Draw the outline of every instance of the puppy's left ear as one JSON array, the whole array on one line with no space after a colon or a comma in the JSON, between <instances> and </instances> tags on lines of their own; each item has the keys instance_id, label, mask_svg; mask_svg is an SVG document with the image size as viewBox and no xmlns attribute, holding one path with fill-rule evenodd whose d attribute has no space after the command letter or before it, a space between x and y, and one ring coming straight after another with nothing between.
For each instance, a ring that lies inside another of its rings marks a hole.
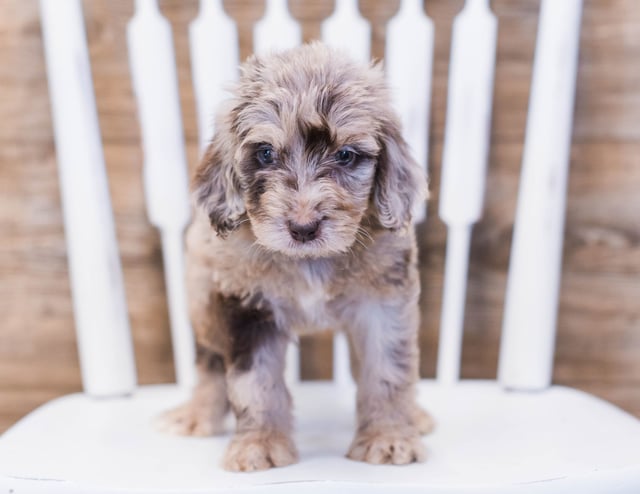
<instances>
[{"instance_id":1,"label":"puppy's left ear","mask_svg":"<svg viewBox=\"0 0 640 494\"><path fill-rule=\"evenodd\" d=\"M224 237L230 232L238 228L246 212L245 206L241 194L241 190L238 177L233 166L237 139L230 129L230 124L227 119L220 119L218 123L218 129L212 141L206 150L196 171L192 186L196 205L204 209L209 218L212 226L220 236Z\"/></svg>"},{"instance_id":2,"label":"puppy's left ear","mask_svg":"<svg viewBox=\"0 0 640 494\"><path fill-rule=\"evenodd\" d=\"M383 227L394 230L409 226L414 206L428 197L427 179L421 167L412 157L408 146L401 134L400 126L394 117L384 121L379 139L381 148L378 158L373 195L373 200L378 216L378 220Z\"/></svg>"}]
</instances>

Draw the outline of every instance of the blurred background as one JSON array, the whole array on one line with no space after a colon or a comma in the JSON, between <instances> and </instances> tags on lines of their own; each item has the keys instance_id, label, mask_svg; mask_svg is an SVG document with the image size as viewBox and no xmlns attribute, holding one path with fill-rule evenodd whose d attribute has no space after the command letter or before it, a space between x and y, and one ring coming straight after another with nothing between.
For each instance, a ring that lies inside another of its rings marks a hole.
<instances>
[{"instance_id":1,"label":"blurred background","mask_svg":"<svg viewBox=\"0 0 640 494\"><path fill-rule=\"evenodd\" d=\"M611 401L640 417L640 9L637 0L585 0L582 28L571 163L554 381L588 391ZM0 432L38 405L54 397L81 389L48 93L37 0L0 0ZM139 380L142 384L170 382L174 377L159 237L146 218L142 186L140 135L129 72L125 30L133 11L133 0L84 0L83 4L97 102L135 346ZM490 160L484 219L474 229L467 300L462 375L466 378L495 378L506 278L520 166L540 0L492 0L492 8L498 19L498 44ZM446 97L451 23L463 0L426 0L426 11L435 23L435 50L429 156L432 190L427 222L418 227L422 281L421 372L424 378L435 374L446 235L437 211ZM181 94L181 105L191 171L198 160L196 117L189 62L187 28L198 12L197 0L160 0L161 10L173 26ZM331 378L331 335L319 335L302 339L302 375L306 380ZM224 1L225 9L238 22L242 59L251 53L252 25L264 12L263 0ZM398 0L360 0L361 13L373 24L372 56L382 57L385 23L398 9ZM332 0L289 0L290 11L303 25L305 39L319 38L319 23L333 11Z\"/></svg>"}]
</instances>

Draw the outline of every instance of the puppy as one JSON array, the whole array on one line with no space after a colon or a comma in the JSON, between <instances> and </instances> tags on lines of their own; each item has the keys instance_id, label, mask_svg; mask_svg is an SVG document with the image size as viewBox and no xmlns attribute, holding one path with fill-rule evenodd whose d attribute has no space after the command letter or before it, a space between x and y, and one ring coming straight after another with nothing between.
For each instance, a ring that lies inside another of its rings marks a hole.
<instances>
[{"instance_id":1,"label":"puppy","mask_svg":"<svg viewBox=\"0 0 640 494\"><path fill-rule=\"evenodd\" d=\"M431 428L431 418L416 405L414 384L418 378L418 350L417 346L419 279L416 263L416 243L410 222L412 206L426 196L426 178L411 157L392 107L380 66L362 66L316 42L279 54L250 58L244 66L234 96L217 120L217 131L198 168L193 183L196 213L187 235L187 281L191 319L196 334L199 381L191 401L163 417L163 427L171 432L198 436L220 433L224 416L231 409L235 415L238 428L226 452L224 468L235 471L251 471L294 464L298 456L292 438L291 400L283 378L286 347L296 333L330 329L347 331L356 355L358 367L357 430L347 457L372 463L405 464L425 458L420 436Z\"/></svg>"}]
</instances>

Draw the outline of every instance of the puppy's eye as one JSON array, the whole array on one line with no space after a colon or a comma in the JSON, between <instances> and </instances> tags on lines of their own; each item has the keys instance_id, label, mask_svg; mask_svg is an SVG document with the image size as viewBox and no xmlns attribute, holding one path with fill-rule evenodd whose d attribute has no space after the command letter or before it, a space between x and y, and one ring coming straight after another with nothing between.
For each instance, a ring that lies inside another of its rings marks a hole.
<instances>
[{"instance_id":1,"label":"puppy's eye","mask_svg":"<svg viewBox=\"0 0 640 494\"><path fill-rule=\"evenodd\" d=\"M256 156L257 160L263 165L270 165L274 163L275 157L275 153L272 147L267 145L264 145L257 149Z\"/></svg>"},{"instance_id":2,"label":"puppy's eye","mask_svg":"<svg viewBox=\"0 0 640 494\"><path fill-rule=\"evenodd\" d=\"M348 148L342 148L335 154L335 158L338 163L344 166L349 165L355 161L357 154L352 150Z\"/></svg>"}]
</instances>

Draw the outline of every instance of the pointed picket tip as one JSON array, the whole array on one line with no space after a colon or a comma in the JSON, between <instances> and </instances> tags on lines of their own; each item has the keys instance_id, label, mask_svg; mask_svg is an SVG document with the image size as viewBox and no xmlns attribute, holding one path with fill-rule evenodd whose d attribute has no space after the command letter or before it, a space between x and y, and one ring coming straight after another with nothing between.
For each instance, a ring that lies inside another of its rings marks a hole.
<instances>
[{"instance_id":1,"label":"pointed picket tip","mask_svg":"<svg viewBox=\"0 0 640 494\"><path fill-rule=\"evenodd\" d=\"M265 54L276 51L281 51L293 48L302 43L302 31L300 25L290 14L288 8L287 0L267 0L265 14L262 19L257 22L254 29L254 52L258 54Z\"/></svg>"},{"instance_id":2,"label":"pointed picket tip","mask_svg":"<svg viewBox=\"0 0 640 494\"><path fill-rule=\"evenodd\" d=\"M136 13L127 26L127 36L132 82L139 116L144 157L143 176L146 208L150 222L161 231L163 257L175 368L178 384L190 388L195 382L195 344L188 316L184 278L184 255L183 232L190 219L190 210L186 155L180 106L178 81L171 26L158 10L156 1L136 2Z\"/></svg>"},{"instance_id":3,"label":"pointed picket tip","mask_svg":"<svg viewBox=\"0 0 640 494\"><path fill-rule=\"evenodd\" d=\"M211 17L214 18L224 17L228 17L224 9L222 0L200 0L199 5L199 13L197 18L207 18Z\"/></svg>"},{"instance_id":4,"label":"pointed picket tip","mask_svg":"<svg viewBox=\"0 0 640 494\"><path fill-rule=\"evenodd\" d=\"M490 8L490 0L467 0L463 9L463 11L474 12L478 12L482 11L489 14L493 15Z\"/></svg>"},{"instance_id":5,"label":"pointed picket tip","mask_svg":"<svg viewBox=\"0 0 640 494\"><path fill-rule=\"evenodd\" d=\"M56 155L73 303L73 309L82 381L84 391L93 397L112 397L132 393L136 385L136 370L125 293L99 125L82 6L79 0L56 2L41 0L39 5Z\"/></svg>"},{"instance_id":6,"label":"pointed picket tip","mask_svg":"<svg viewBox=\"0 0 640 494\"><path fill-rule=\"evenodd\" d=\"M231 96L227 89L238 77L239 56L237 27L234 20L224 12L221 0L201 0L198 16L192 21L189 27L189 37L192 75L197 112L199 149L204 150L213 135L214 129L215 114L222 102Z\"/></svg>"},{"instance_id":7,"label":"pointed picket tip","mask_svg":"<svg viewBox=\"0 0 640 494\"><path fill-rule=\"evenodd\" d=\"M505 301L498 370L498 377L502 385L510 389L523 390L540 390L549 386L552 380L558 305L562 270L562 258L567 187L569 170L575 94L579 52L582 0L543 0L541 5L533 67L519 190L516 210Z\"/></svg>"},{"instance_id":8,"label":"pointed picket tip","mask_svg":"<svg viewBox=\"0 0 640 494\"><path fill-rule=\"evenodd\" d=\"M324 20L321 27L321 37L324 43L335 48L345 51L353 58L362 63L369 63L371 56L371 27L369 23L360 13L358 6L358 0L337 0L334 11L331 16Z\"/></svg>"},{"instance_id":9,"label":"pointed picket tip","mask_svg":"<svg viewBox=\"0 0 640 494\"><path fill-rule=\"evenodd\" d=\"M490 135L497 34L497 20L489 9L489 0L467 0L463 9L456 17L453 23L444 144L443 151L439 214L448 227L445 277L438 358L438 381L451 385L459 379L461 350L463 334L469 250L472 225L480 219L483 208Z\"/></svg>"},{"instance_id":10,"label":"pointed picket tip","mask_svg":"<svg viewBox=\"0 0 640 494\"><path fill-rule=\"evenodd\" d=\"M440 217L448 224L466 224L478 222L482 214L488 157L492 107L497 35L497 21L495 16L483 7L489 3L485 0L468 0L464 8L454 20L451 48L444 146L443 150L440 204Z\"/></svg>"},{"instance_id":11,"label":"pointed picket tip","mask_svg":"<svg viewBox=\"0 0 640 494\"><path fill-rule=\"evenodd\" d=\"M138 14L160 13L159 7L157 1L158 0L135 0L135 13Z\"/></svg>"}]
</instances>

